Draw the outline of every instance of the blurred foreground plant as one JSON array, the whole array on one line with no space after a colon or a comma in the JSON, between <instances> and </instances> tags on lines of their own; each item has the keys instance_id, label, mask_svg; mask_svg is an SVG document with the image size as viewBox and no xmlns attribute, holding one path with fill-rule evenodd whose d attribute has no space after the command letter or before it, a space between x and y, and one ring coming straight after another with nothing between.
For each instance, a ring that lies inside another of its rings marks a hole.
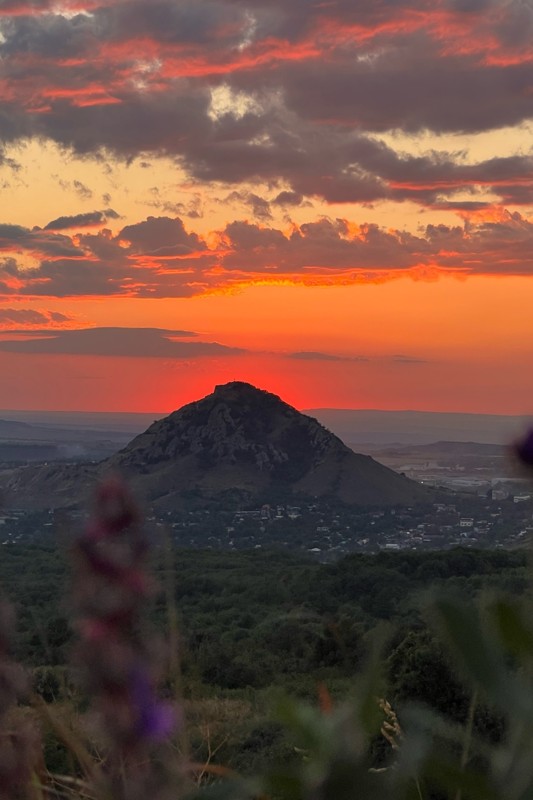
<instances>
[{"instance_id":1,"label":"blurred foreground plant","mask_svg":"<svg viewBox=\"0 0 533 800\"><path fill-rule=\"evenodd\" d=\"M137 509L121 480L111 478L101 485L97 492L94 512L75 548L77 566L74 589L80 639L75 658L99 719L98 730L104 741L104 754L101 767L94 776L98 797L114 800L158 800L175 799L179 783L176 752L171 750L169 737L181 722L178 707L158 699L156 689L164 661L163 648L150 632L142 628L145 605L155 589L146 570L149 546Z\"/></svg>"},{"instance_id":2,"label":"blurred foreground plant","mask_svg":"<svg viewBox=\"0 0 533 800\"><path fill-rule=\"evenodd\" d=\"M287 699L280 702L277 713L294 745L294 758L291 763L275 766L262 776L227 781L198 793L195 797L222 800L255 800L260 797L275 800L455 800L531 800L533 795L533 631L527 611L516 604L499 599L493 600L482 615L474 608L457 600L435 595L430 608L434 623L450 650L471 696L470 709L463 725L459 725L428 708L411 703L395 710L387 702L377 699L380 687L375 664L370 665L361 677L352 700L335 708L317 708ZM504 719L503 736L495 743L478 733L473 723L478 703L495 710ZM388 759L376 762L374 743L380 730L390 746Z\"/></svg>"},{"instance_id":3,"label":"blurred foreground plant","mask_svg":"<svg viewBox=\"0 0 533 800\"><path fill-rule=\"evenodd\" d=\"M388 691L380 668L379 645L355 682L352 699L335 706L324 685L319 690L319 702L312 706L283 696L277 703L276 717L292 746L291 757L259 774L240 777L224 766L215 764L216 748L211 748L208 728L208 756L205 764L188 764L171 739L182 725L180 707L160 700L156 691L166 660L164 647L143 624L144 610L155 589L147 570L149 545L134 503L120 481L110 479L98 489L94 513L75 547L74 595L79 639L74 658L98 720L91 753L80 748L75 737L51 720L85 772L85 779L38 780L39 751L34 730L15 707L24 695L24 675L8 656L11 621L8 607L0 604L0 800L75 800L293 800L533 800L533 628L526 597L512 602L497 597L486 601L483 610L444 594L434 592L426 602L434 629L446 647L470 702L461 725L428 707L412 703L394 706L385 700ZM475 726L479 709L490 709L503 722L498 736L491 740ZM194 772L200 785L194 789L184 775ZM52 712L41 700L44 717Z\"/></svg>"},{"instance_id":4,"label":"blurred foreground plant","mask_svg":"<svg viewBox=\"0 0 533 800\"><path fill-rule=\"evenodd\" d=\"M20 666L10 658L10 645L14 623L14 615L12 607L5 600L0 600L0 799L5 800L15 800L19 798L37 798L41 796L35 788L38 767L42 766L40 754L40 743L37 729L29 718L17 712L16 708L19 701L28 694L29 688L26 675Z\"/></svg>"}]
</instances>

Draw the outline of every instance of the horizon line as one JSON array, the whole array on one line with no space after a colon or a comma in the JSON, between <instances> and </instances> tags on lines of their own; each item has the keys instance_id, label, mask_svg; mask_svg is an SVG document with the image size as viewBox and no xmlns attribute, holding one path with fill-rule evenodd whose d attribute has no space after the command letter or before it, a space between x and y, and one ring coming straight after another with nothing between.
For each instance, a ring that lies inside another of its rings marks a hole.
<instances>
[{"instance_id":1,"label":"horizon line","mask_svg":"<svg viewBox=\"0 0 533 800\"><path fill-rule=\"evenodd\" d=\"M314 412L340 411L345 412L366 412L388 414L400 413L409 414L428 414L473 416L522 418L533 417L533 409L529 412L525 411L520 413L500 413L480 411L457 411L426 409L411 409L407 408L387 409L363 407L315 406L298 409L301 413ZM32 408L16 409L10 408L0 409L0 415L5 414L66 414L87 415L91 414L102 415L158 416L163 417L173 413L189 403L184 403L183 406L166 411L102 410L56 409L44 409ZM198 402L205 398L199 398L199 400L190 402Z\"/></svg>"}]
</instances>

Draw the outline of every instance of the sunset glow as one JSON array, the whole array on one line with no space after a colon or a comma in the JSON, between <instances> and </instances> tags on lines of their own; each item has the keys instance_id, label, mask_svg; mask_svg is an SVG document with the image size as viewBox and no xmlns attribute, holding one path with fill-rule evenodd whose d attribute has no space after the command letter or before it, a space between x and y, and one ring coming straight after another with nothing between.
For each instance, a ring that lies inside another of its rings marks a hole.
<instances>
[{"instance_id":1,"label":"sunset glow","mask_svg":"<svg viewBox=\"0 0 533 800\"><path fill-rule=\"evenodd\" d=\"M533 7L518 0L450 0L393 2L282 0L124 0L92 1L7 0L0 9L0 178L2 189L0 228L0 408L168 412L213 390L213 385L237 378L275 392L300 408L327 407L526 413L533 412Z\"/></svg>"}]
</instances>

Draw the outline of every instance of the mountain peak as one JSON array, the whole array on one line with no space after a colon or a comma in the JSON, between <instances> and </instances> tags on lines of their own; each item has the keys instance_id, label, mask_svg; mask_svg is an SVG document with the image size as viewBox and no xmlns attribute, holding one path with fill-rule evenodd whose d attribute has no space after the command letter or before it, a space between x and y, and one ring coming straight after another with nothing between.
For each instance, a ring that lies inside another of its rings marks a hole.
<instances>
[{"instance_id":1,"label":"mountain peak","mask_svg":"<svg viewBox=\"0 0 533 800\"><path fill-rule=\"evenodd\" d=\"M213 393L176 411L166 418L158 421L109 461L109 465L124 472L134 480L138 476L151 475L147 482L156 486L162 504L181 493L194 491L200 498L209 499L229 491L240 495L244 501L280 494L335 498L345 503L370 505L407 504L426 498L423 488L377 463L367 456L356 454L315 419L302 414L277 396L243 381L232 381L215 387Z\"/></svg>"},{"instance_id":2,"label":"mountain peak","mask_svg":"<svg viewBox=\"0 0 533 800\"><path fill-rule=\"evenodd\" d=\"M236 380L223 384L216 385L212 395L208 395L205 399L212 397L222 400L234 401L243 398L254 398L258 399L271 398L283 403L278 396L257 387L250 383Z\"/></svg>"},{"instance_id":3,"label":"mountain peak","mask_svg":"<svg viewBox=\"0 0 533 800\"><path fill-rule=\"evenodd\" d=\"M262 391L253 385L247 382L234 380L224 384L219 384L215 386L214 395L223 394L227 392L252 391L257 392Z\"/></svg>"},{"instance_id":4,"label":"mountain peak","mask_svg":"<svg viewBox=\"0 0 533 800\"><path fill-rule=\"evenodd\" d=\"M135 490L157 509L172 510L190 502L201 504L214 499L223 503L254 504L292 498L322 498L347 504L368 506L407 505L428 500L428 492L418 484L377 463L368 456L356 454L315 419L301 413L275 395L245 382L234 381L214 387L213 393L176 411L156 422L119 452L98 466L87 465L74 472L58 466L23 471L11 481L11 490L20 497L29 490L30 496L42 495L43 501L50 502L51 494L73 503L83 485L110 470L122 472Z\"/></svg>"}]
</instances>

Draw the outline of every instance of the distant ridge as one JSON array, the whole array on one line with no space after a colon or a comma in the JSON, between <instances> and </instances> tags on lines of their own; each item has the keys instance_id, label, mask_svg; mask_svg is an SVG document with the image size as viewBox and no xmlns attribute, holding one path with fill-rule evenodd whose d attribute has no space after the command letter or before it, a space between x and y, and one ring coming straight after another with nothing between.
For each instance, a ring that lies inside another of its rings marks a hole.
<instances>
[{"instance_id":1,"label":"distant ridge","mask_svg":"<svg viewBox=\"0 0 533 800\"><path fill-rule=\"evenodd\" d=\"M415 445L430 444L438 441L473 442L484 444L507 444L524 430L527 424L528 416L520 416L450 412L365 410L349 409L332 409L324 408L305 411L337 434L343 441L352 446L371 444L377 445L408 444Z\"/></svg>"},{"instance_id":2,"label":"distant ridge","mask_svg":"<svg viewBox=\"0 0 533 800\"><path fill-rule=\"evenodd\" d=\"M439 441L470 441L482 443L506 444L516 436L521 434L533 415L505 415L428 411L359 409L317 408L305 409L301 413L314 417L349 445L373 443L378 445L407 444L427 444ZM120 432L131 437L143 432L155 420L168 416L161 412L95 412L0 410L0 419L7 421L17 421L40 427L82 430L93 430L108 433Z\"/></svg>"},{"instance_id":3,"label":"distant ridge","mask_svg":"<svg viewBox=\"0 0 533 800\"><path fill-rule=\"evenodd\" d=\"M216 387L211 395L185 406L153 424L115 455L98 465L82 465L68 469L64 466L22 470L13 474L6 488L14 499L23 497L59 505L77 502L80 488L111 470L123 473L138 492L153 506L166 510L181 507L186 499L195 499L198 503L230 497L241 502L267 501L269 497L287 496L331 499L354 505L405 505L430 499L425 488L381 465L368 456L354 453L337 437L312 418L302 414L275 395L244 382L232 382Z\"/></svg>"}]
</instances>

